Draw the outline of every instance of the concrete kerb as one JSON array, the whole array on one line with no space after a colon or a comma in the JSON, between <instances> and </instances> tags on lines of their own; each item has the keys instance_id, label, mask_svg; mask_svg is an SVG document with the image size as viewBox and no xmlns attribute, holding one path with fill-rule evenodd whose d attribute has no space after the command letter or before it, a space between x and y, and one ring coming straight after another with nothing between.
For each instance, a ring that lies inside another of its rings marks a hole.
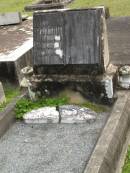
<instances>
[{"instance_id":1,"label":"concrete kerb","mask_svg":"<svg viewBox=\"0 0 130 173\"><path fill-rule=\"evenodd\" d=\"M29 65L32 66L32 54L33 44L33 40L34 39L30 38L28 40L24 42L21 46L18 47L14 50L10 52L9 51L7 55L5 54L0 54L0 76L5 76L5 74L3 74L3 71L7 73L6 76L6 77L15 78L19 83L19 85L21 81L23 77L23 76L20 71L21 71L21 69Z\"/></svg>"},{"instance_id":2,"label":"concrete kerb","mask_svg":"<svg viewBox=\"0 0 130 173\"><path fill-rule=\"evenodd\" d=\"M93 152L89 161L84 171L84 173L114 173L116 169L117 164L123 147L124 141L125 143L127 133L129 128L130 120L130 93L126 91L123 91L118 93L118 99L115 104L112 111L107 123L104 128L100 137Z\"/></svg>"},{"instance_id":3,"label":"concrete kerb","mask_svg":"<svg viewBox=\"0 0 130 173\"><path fill-rule=\"evenodd\" d=\"M16 104L17 101L21 99L21 98L25 96L25 94L24 94L20 96L19 96L16 98L8 105L7 106L4 111L0 112L0 137L4 134L15 121L15 115L14 108Z\"/></svg>"}]
</instances>

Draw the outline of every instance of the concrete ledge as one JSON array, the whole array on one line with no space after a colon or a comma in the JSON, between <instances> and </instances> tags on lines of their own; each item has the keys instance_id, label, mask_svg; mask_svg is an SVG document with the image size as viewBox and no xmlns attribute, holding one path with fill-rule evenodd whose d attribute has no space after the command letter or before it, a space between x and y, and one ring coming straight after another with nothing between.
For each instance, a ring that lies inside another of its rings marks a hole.
<instances>
[{"instance_id":1,"label":"concrete ledge","mask_svg":"<svg viewBox=\"0 0 130 173\"><path fill-rule=\"evenodd\" d=\"M87 165L84 171L84 173L114 173L116 169L117 163L118 162L123 145L126 139L126 136L129 128L130 120L130 99L129 92L125 91L123 91L118 93L118 99L114 106L110 116L106 125L105 126L95 148Z\"/></svg>"},{"instance_id":2,"label":"concrete ledge","mask_svg":"<svg viewBox=\"0 0 130 173\"><path fill-rule=\"evenodd\" d=\"M4 134L15 121L15 114L14 109L16 102L24 96L23 94L22 96L20 96L14 99L13 102L8 105L7 106L4 111L0 112L0 137Z\"/></svg>"},{"instance_id":3,"label":"concrete ledge","mask_svg":"<svg viewBox=\"0 0 130 173\"><path fill-rule=\"evenodd\" d=\"M25 42L19 47L15 50L9 53L8 55L0 54L0 77L3 76L1 77L9 78L15 80L17 80L19 84L20 83L23 77L23 76L20 71L21 71L21 69L28 65L32 66L32 55L33 43L33 39L31 38Z\"/></svg>"}]
</instances>

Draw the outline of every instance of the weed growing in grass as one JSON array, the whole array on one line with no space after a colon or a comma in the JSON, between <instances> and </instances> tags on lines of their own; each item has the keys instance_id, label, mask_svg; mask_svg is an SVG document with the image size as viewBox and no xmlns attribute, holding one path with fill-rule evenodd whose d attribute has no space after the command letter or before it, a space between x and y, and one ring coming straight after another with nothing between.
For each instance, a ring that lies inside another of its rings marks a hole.
<instances>
[{"instance_id":1,"label":"weed growing in grass","mask_svg":"<svg viewBox=\"0 0 130 173\"><path fill-rule=\"evenodd\" d=\"M81 105L82 106L88 108L89 108L94 111L98 113L102 112L106 112L108 108L107 106L96 104L89 101L85 101L87 102Z\"/></svg>"},{"instance_id":2,"label":"weed growing in grass","mask_svg":"<svg viewBox=\"0 0 130 173\"><path fill-rule=\"evenodd\" d=\"M130 147L129 145L126 157L124 166L123 167L122 173L130 173Z\"/></svg>"},{"instance_id":3,"label":"weed growing in grass","mask_svg":"<svg viewBox=\"0 0 130 173\"><path fill-rule=\"evenodd\" d=\"M7 105L8 104L16 97L19 95L20 95L20 91L19 88L18 88L15 86L11 84L6 82L6 83L3 84L5 94L6 100L7 101L1 104L0 105L0 111L3 111L4 109Z\"/></svg>"}]
</instances>

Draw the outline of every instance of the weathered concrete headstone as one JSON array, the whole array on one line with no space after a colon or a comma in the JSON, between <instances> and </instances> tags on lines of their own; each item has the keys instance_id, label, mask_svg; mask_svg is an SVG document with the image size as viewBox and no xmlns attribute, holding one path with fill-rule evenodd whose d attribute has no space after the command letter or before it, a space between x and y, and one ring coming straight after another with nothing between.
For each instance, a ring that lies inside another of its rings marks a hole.
<instances>
[{"instance_id":1,"label":"weathered concrete headstone","mask_svg":"<svg viewBox=\"0 0 130 173\"><path fill-rule=\"evenodd\" d=\"M93 8L85 9L57 10L34 13L33 22L33 29L34 43L33 52L34 72L36 77L39 78L41 75L41 82L40 86L45 86L48 91L53 94L52 87L50 87L50 82L54 87L54 83L61 84L63 88L69 85L75 86L74 89L80 88L80 92L88 98L92 97L91 93L95 93L93 99L103 101L109 101L113 100L113 86L114 74L109 75L107 71L109 64L109 54L107 34L106 19L108 16L104 7L97 7ZM43 88L41 87L40 92Z\"/></svg>"},{"instance_id":2,"label":"weathered concrete headstone","mask_svg":"<svg viewBox=\"0 0 130 173\"><path fill-rule=\"evenodd\" d=\"M0 25L5 25L16 24L21 23L22 19L21 14L18 12L10 12L8 13L0 13Z\"/></svg>"},{"instance_id":3,"label":"weathered concrete headstone","mask_svg":"<svg viewBox=\"0 0 130 173\"><path fill-rule=\"evenodd\" d=\"M0 104L6 101L5 95L2 83L0 81Z\"/></svg>"},{"instance_id":4,"label":"weathered concrete headstone","mask_svg":"<svg viewBox=\"0 0 130 173\"><path fill-rule=\"evenodd\" d=\"M68 73L72 74L76 73L77 74L87 74L94 73L94 70L98 74L103 73L108 65L109 61L109 54L107 44L106 26L105 19L104 8L94 8L92 9L84 9L72 10L56 11L40 12L34 13L33 29L34 31L34 53L33 57L34 61L34 65L38 72L46 74L60 74Z\"/></svg>"}]
</instances>

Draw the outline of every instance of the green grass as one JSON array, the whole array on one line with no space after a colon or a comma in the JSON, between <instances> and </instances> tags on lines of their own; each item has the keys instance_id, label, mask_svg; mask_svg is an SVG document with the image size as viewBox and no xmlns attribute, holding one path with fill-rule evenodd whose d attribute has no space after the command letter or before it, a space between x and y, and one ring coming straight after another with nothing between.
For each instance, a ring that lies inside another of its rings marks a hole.
<instances>
[{"instance_id":1,"label":"green grass","mask_svg":"<svg viewBox=\"0 0 130 173\"><path fill-rule=\"evenodd\" d=\"M122 173L130 173L130 145L128 148L127 155L125 161L125 163L123 167Z\"/></svg>"},{"instance_id":2,"label":"green grass","mask_svg":"<svg viewBox=\"0 0 130 173\"><path fill-rule=\"evenodd\" d=\"M87 102L81 105L82 106L88 108L89 108L94 111L98 113L102 112L106 112L108 108L107 106L101 105L94 103L93 103L89 101L85 101Z\"/></svg>"},{"instance_id":3,"label":"green grass","mask_svg":"<svg viewBox=\"0 0 130 173\"><path fill-rule=\"evenodd\" d=\"M69 7L73 8L77 8L84 7L82 8L93 7L99 5L104 5L108 7L109 7L111 16L129 16L130 14L130 0L74 0L74 1ZM32 4L30 3L37 1L35 0L0 0L0 12L8 12L17 11L24 12L24 9L25 5Z\"/></svg>"},{"instance_id":4,"label":"green grass","mask_svg":"<svg viewBox=\"0 0 130 173\"><path fill-rule=\"evenodd\" d=\"M63 105L68 103L68 98L62 97L64 98L48 98L40 99L34 102L28 99L24 98L18 101L15 108L16 118L18 119L22 119L24 114L34 109L36 109L47 106L54 106Z\"/></svg>"},{"instance_id":5,"label":"green grass","mask_svg":"<svg viewBox=\"0 0 130 173\"><path fill-rule=\"evenodd\" d=\"M100 5L104 5L108 7L109 7L110 11L110 15L113 16L130 16L130 0L74 0L74 2L73 3L69 5L69 7L74 8L81 8L79 7L83 8L92 7Z\"/></svg>"},{"instance_id":6,"label":"green grass","mask_svg":"<svg viewBox=\"0 0 130 173\"><path fill-rule=\"evenodd\" d=\"M6 102L5 102L1 104L0 105L0 111L3 111L4 109L7 105L8 104L16 97L19 95L20 95L20 91L19 88L18 88L15 86L9 83L4 83L4 86L3 84L6 99Z\"/></svg>"},{"instance_id":7,"label":"green grass","mask_svg":"<svg viewBox=\"0 0 130 173\"><path fill-rule=\"evenodd\" d=\"M24 9L25 6L32 3L32 2L36 2L36 0L0 0L0 13L7 12L16 12L17 11L21 12L25 12Z\"/></svg>"}]
</instances>

